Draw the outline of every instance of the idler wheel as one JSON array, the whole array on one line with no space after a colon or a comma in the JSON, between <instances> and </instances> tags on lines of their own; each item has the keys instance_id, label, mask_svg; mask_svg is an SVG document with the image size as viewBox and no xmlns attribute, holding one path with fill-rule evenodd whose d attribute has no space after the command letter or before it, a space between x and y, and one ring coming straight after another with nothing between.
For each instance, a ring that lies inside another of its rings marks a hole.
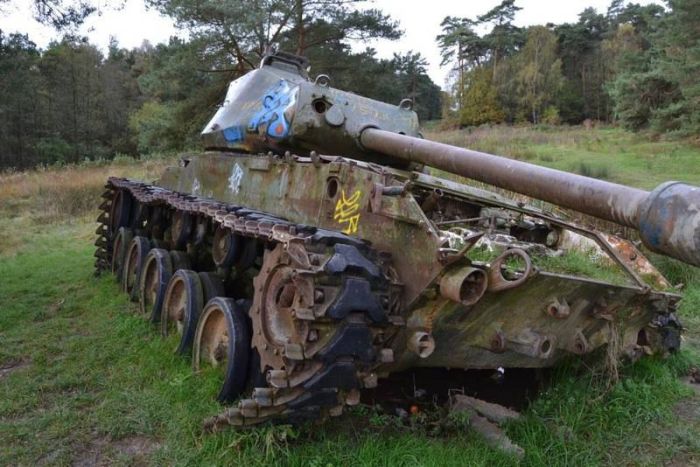
<instances>
[{"instance_id":1,"label":"idler wheel","mask_svg":"<svg viewBox=\"0 0 700 467\"><path fill-rule=\"evenodd\" d=\"M173 273L172 262L168 251L160 248L155 248L150 250L146 258L141 276L139 299L139 304L140 312L152 322L160 322L160 316L167 286Z\"/></svg>"},{"instance_id":2,"label":"idler wheel","mask_svg":"<svg viewBox=\"0 0 700 467\"><path fill-rule=\"evenodd\" d=\"M193 349L193 366L196 372L206 366L214 367L222 372L222 385L216 400L222 403L227 403L231 402L240 396L248 384L251 349L251 336L247 313L249 302L242 300L235 301L231 298L215 297L208 302L204 309L199 323L196 330Z\"/></svg>"},{"instance_id":3,"label":"idler wheel","mask_svg":"<svg viewBox=\"0 0 700 467\"><path fill-rule=\"evenodd\" d=\"M128 247L124 261L122 285L123 289L129 296L131 301L138 301L140 286L140 278L147 255L150 250L150 241L146 237L136 236L132 240Z\"/></svg>"},{"instance_id":4,"label":"idler wheel","mask_svg":"<svg viewBox=\"0 0 700 467\"><path fill-rule=\"evenodd\" d=\"M122 190L118 190L115 195L111 205L109 219L110 232L115 232L120 228L129 226L132 203L132 197L130 193Z\"/></svg>"},{"instance_id":5,"label":"idler wheel","mask_svg":"<svg viewBox=\"0 0 700 467\"><path fill-rule=\"evenodd\" d=\"M200 313L203 307L204 299L203 289L199 276L195 271L180 269L175 272L169 282L165 295L161 316L161 332L163 336L176 335L181 336L175 350L179 354L187 354L191 349Z\"/></svg>"},{"instance_id":6,"label":"idler wheel","mask_svg":"<svg viewBox=\"0 0 700 467\"><path fill-rule=\"evenodd\" d=\"M115 275L117 281L121 282L123 273L123 267L127 248L130 244L133 238L133 232L128 227L120 227L114 239L113 244L112 264L111 265L112 271Z\"/></svg>"}]
</instances>

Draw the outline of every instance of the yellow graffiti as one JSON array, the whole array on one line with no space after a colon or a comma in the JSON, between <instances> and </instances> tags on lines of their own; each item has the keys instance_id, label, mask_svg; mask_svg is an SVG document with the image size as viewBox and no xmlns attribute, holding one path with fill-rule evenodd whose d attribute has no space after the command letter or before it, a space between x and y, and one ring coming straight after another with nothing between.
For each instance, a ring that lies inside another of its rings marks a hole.
<instances>
[{"instance_id":1,"label":"yellow graffiti","mask_svg":"<svg viewBox=\"0 0 700 467\"><path fill-rule=\"evenodd\" d=\"M344 189L335 207L334 220L346 226L342 231L347 234L353 234L357 232L360 218L359 210L360 206L361 191L356 190L350 198L347 198Z\"/></svg>"}]
</instances>

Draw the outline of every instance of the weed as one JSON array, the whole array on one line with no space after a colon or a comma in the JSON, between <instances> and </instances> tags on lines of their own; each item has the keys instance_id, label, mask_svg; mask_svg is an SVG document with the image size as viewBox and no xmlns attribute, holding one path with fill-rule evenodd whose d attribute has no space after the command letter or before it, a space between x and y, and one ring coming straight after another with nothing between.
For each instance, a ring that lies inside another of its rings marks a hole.
<instances>
[{"instance_id":1,"label":"weed","mask_svg":"<svg viewBox=\"0 0 700 467\"><path fill-rule=\"evenodd\" d=\"M120 158L108 164L103 162L45 168L27 172L8 172L0 174L0 199L13 201L3 206L0 214L11 217L23 215L28 215L38 222L70 221L88 215L93 216L97 209L96 203L109 176L124 176L148 180L156 177L169 162L165 160L148 161L144 163L136 161L132 158Z\"/></svg>"},{"instance_id":2,"label":"weed","mask_svg":"<svg viewBox=\"0 0 700 467\"><path fill-rule=\"evenodd\" d=\"M592 252L587 253L582 251L572 249L559 256L547 256L537 255L532 258L535 265L541 270L558 273L580 276L599 280L613 284L620 285L629 283L629 279L620 267L598 255Z\"/></svg>"},{"instance_id":3,"label":"weed","mask_svg":"<svg viewBox=\"0 0 700 467\"><path fill-rule=\"evenodd\" d=\"M613 263L592 252L587 253L582 251L572 249L559 256L532 255L531 258L534 266L543 271L579 276L602 281L618 285L629 283L629 279L624 271ZM502 253L490 250L484 247L477 247L469 250L469 258L473 261L490 263ZM524 267L520 262L520 258L516 257L506 262L505 266L509 269L522 271Z\"/></svg>"}]
</instances>

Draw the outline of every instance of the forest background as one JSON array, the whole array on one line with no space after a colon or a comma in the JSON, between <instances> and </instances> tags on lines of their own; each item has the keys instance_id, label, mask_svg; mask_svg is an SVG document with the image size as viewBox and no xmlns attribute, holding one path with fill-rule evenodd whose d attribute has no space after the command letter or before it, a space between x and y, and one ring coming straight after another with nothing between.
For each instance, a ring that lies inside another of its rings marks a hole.
<instances>
[{"instance_id":1,"label":"forest background","mask_svg":"<svg viewBox=\"0 0 700 467\"><path fill-rule=\"evenodd\" d=\"M106 53L73 31L96 7L89 1L35 0L35 17L62 30L62 38L40 50L25 34L0 34L0 169L22 169L42 165L177 151L198 146L198 134L223 98L227 84L256 66L264 54L274 48L308 56L312 64L312 74L330 74L334 86L390 103L411 97L422 122L440 120L440 127L451 128L498 124L570 125L603 122L667 137L697 137L700 131L700 0L669 0L663 5L643 5L613 0L605 13L586 8L573 23L516 27L513 18L520 8L515 0L506 0L475 18L445 17L438 41L444 65L451 70L445 91L428 77L426 60L418 50L381 60L373 48L358 51L351 44L374 38L401 39L402 32L398 23L378 9L360 9L356 0L262 0L257 2L200 0L148 0L147 5L170 17L188 33L188 39L172 38L169 43L126 49L113 40Z\"/></svg>"}]
</instances>

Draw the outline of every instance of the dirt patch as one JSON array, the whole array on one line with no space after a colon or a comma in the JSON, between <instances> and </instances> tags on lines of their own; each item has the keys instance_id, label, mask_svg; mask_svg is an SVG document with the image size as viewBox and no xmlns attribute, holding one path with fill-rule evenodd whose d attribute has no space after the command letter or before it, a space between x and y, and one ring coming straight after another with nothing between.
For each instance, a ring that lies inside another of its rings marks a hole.
<instances>
[{"instance_id":1,"label":"dirt patch","mask_svg":"<svg viewBox=\"0 0 700 467\"><path fill-rule=\"evenodd\" d=\"M0 364L0 380L7 376L13 372L29 366L29 362L19 359L17 360L13 360Z\"/></svg>"},{"instance_id":2,"label":"dirt patch","mask_svg":"<svg viewBox=\"0 0 700 467\"><path fill-rule=\"evenodd\" d=\"M681 378L682 383L695 392L695 397L700 397L700 382L698 382L697 377L698 376L689 376Z\"/></svg>"},{"instance_id":3,"label":"dirt patch","mask_svg":"<svg viewBox=\"0 0 700 467\"><path fill-rule=\"evenodd\" d=\"M63 306L65 302L65 298L63 298L58 301L51 304L49 306L47 311L51 316L55 315L60 311ZM67 290L66 293L70 292L71 291Z\"/></svg>"},{"instance_id":4,"label":"dirt patch","mask_svg":"<svg viewBox=\"0 0 700 467\"><path fill-rule=\"evenodd\" d=\"M151 438L143 436L132 436L116 440L111 440L108 438L97 438L83 450L78 450L72 465L75 467L91 467L112 465L117 458L128 458L128 465L148 465L148 456L160 446L159 442Z\"/></svg>"},{"instance_id":5,"label":"dirt patch","mask_svg":"<svg viewBox=\"0 0 700 467\"><path fill-rule=\"evenodd\" d=\"M700 384L696 383L692 376L681 378L681 382L690 389L694 391L694 396L682 400L675 405L673 411L676 419L685 423L695 425L700 425Z\"/></svg>"},{"instance_id":6,"label":"dirt patch","mask_svg":"<svg viewBox=\"0 0 700 467\"><path fill-rule=\"evenodd\" d=\"M675 421L674 425L671 429L675 436L682 440L685 432L696 433L700 428L700 384L696 383L693 378L689 376L681 379L682 383L694 391L695 395L680 401L674 406L673 411ZM684 467L690 465L700 465L700 454L696 449L682 450L676 453L673 458L663 463L664 467Z\"/></svg>"},{"instance_id":7,"label":"dirt patch","mask_svg":"<svg viewBox=\"0 0 700 467\"><path fill-rule=\"evenodd\" d=\"M700 398L694 397L695 398L686 399L676 404L673 410L674 415L678 421L691 424L700 424Z\"/></svg>"}]
</instances>

